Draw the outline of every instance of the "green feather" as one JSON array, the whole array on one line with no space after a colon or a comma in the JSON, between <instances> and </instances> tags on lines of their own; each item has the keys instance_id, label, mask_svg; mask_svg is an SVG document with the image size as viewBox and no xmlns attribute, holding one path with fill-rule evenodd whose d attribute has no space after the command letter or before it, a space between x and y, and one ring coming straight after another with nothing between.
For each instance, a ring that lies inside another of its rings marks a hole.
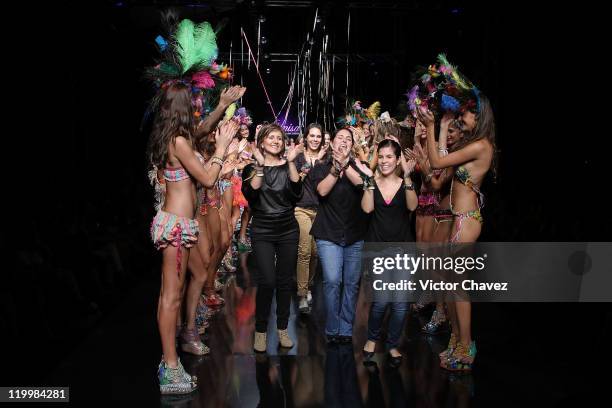
<instances>
[{"instance_id":1,"label":"green feather","mask_svg":"<svg viewBox=\"0 0 612 408\"><path fill-rule=\"evenodd\" d=\"M174 37L176 43L175 47L179 62L181 66L183 75L193 64L193 56L195 48L194 33L195 25L190 19L183 19L178 25Z\"/></svg>"},{"instance_id":2,"label":"green feather","mask_svg":"<svg viewBox=\"0 0 612 408\"><path fill-rule=\"evenodd\" d=\"M229 105L225 112L224 120L228 120L232 118L237 108L237 107L235 103L233 103Z\"/></svg>"},{"instance_id":3,"label":"green feather","mask_svg":"<svg viewBox=\"0 0 612 408\"><path fill-rule=\"evenodd\" d=\"M216 37L212 28L208 22L204 22L196 25L189 19L184 19L178 25L174 35L175 47L179 62L182 68L182 74L184 74L192 68L199 69L210 66L217 55Z\"/></svg>"},{"instance_id":4,"label":"green feather","mask_svg":"<svg viewBox=\"0 0 612 408\"><path fill-rule=\"evenodd\" d=\"M209 22L204 22L196 25L195 29L194 38L196 50L195 61L195 66L201 68L210 66L217 57L218 48L216 42L216 36Z\"/></svg>"},{"instance_id":5,"label":"green feather","mask_svg":"<svg viewBox=\"0 0 612 408\"><path fill-rule=\"evenodd\" d=\"M452 66L449 62L445 54L444 53L440 53L437 58L439 63L442 65Z\"/></svg>"}]
</instances>

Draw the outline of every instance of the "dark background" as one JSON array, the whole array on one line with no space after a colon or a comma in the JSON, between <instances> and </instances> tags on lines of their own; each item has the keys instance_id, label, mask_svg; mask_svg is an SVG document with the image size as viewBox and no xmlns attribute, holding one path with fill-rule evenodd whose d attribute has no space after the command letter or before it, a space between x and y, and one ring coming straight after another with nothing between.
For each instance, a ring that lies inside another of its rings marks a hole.
<instances>
[{"instance_id":1,"label":"dark background","mask_svg":"<svg viewBox=\"0 0 612 408\"><path fill-rule=\"evenodd\" d=\"M11 180L8 201L12 208L2 245L10 249L2 290L2 334L10 345L6 363L16 368L2 384L41 384L52 370L143 280L158 279L158 260L148 240L148 228L152 215L152 192L146 178L145 147L148 134L139 131L144 111L153 91L142 78L143 68L153 63L156 54L154 39L159 32L159 11L175 4L183 17L214 22L230 19L218 36L220 54L240 50L240 26L255 46L257 15L266 15L263 31L269 53L297 53L312 25L317 6L330 37L330 52L350 56L349 97L369 103L380 99L384 110L397 113L414 67L431 63L443 51L491 100L496 115L499 161L497 180L488 179L483 189L487 197L483 241L609 241L610 219L606 202L607 181L595 166L597 155L605 150L605 116L598 116L591 90L600 93L606 80L597 49L602 24L588 8L511 3L493 5L459 1L352 1L274 2L226 1L198 2L104 1L96 2L30 4L8 15L5 39L7 65L12 72L5 77L6 103L17 109L6 116L6 143L17 140L23 145L6 153L17 162L5 175ZM516 346L527 359L546 352L568 361L568 369L585 371L579 398L597 385L593 371L605 352L611 325L611 307L606 304L501 305L503 320L492 322L489 328L516 339ZM243 102L257 121L272 119L253 67L249 72L235 58L236 78L249 88ZM277 110L287 94L289 63L265 61L264 80ZM340 63L336 69L335 116L343 112L346 66ZM348 10L351 14L351 41L347 48L346 34ZM604 123L596 132L588 126L593 123Z\"/></svg>"}]
</instances>

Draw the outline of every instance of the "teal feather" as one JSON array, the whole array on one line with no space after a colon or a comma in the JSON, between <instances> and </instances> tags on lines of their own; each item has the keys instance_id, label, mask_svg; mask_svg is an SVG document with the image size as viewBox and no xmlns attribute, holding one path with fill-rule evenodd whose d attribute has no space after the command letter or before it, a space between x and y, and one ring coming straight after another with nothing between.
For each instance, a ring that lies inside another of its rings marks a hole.
<instances>
[{"instance_id":1,"label":"teal feather","mask_svg":"<svg viewBox=\"0 0 612 408\"><path fill-rule=\"evenodd\" d=\"M207 21L196 25L190 19L184 19L178 25L174 37L176 52L183 74L193 68L197 70L210 66L216 57L218 52L215 34L211 26Z\"/></svg>"}]
</instances>

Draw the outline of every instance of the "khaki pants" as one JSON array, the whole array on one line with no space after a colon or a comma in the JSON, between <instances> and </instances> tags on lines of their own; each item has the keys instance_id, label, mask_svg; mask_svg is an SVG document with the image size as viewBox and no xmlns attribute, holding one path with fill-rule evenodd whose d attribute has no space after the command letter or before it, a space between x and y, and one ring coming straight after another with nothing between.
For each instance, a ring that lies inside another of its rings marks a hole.
<instances>
[{"instance_id":1,"label":"khaki pants","mask_svg":"<svg viewBox=\"0 0 612 408\"><path fill-rule=\"evenodd\" d=\"M300 232L299 237L297 268L297 292L298 296L302 297L306 295L314 279L317 265L317 257L316 244L313 236L310 235L310 230L316 216L316 209L295 207L295 217L299 225Z\"/></svg>"}]
</instances>

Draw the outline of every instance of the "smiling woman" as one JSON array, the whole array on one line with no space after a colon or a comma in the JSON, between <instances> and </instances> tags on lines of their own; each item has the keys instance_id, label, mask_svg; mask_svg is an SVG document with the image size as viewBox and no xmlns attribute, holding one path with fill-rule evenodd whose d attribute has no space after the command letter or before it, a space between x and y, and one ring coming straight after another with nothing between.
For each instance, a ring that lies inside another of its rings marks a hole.
<instances>
[{"instance_id":1,"label":"smiling woman","mask_svg":"<svg viewBox=\"0 0 612 408\"><path fill-rule=\"evenodd\" d=\"M292 293L295 289L295 271L297 256L299 229L294 214L295 207L302 194L302 182L294 163L296 158L302 147L293 145L288 148L286 160L282 159L285 149L285 134L281 127L275 124L270 124L262 127L257 136L257 146L253 146L253 156L256 162L246 167L243 173L242 191L249 203L253 216L251 230L253 252L257 265L256 321L254 347L255 352L265 352L267 347L266 333L273 295L276 290L277 316L277 326L280 345L287 348L293 347L293 342L289 337L287 329Z\"/></svg>"}]
</instances>

